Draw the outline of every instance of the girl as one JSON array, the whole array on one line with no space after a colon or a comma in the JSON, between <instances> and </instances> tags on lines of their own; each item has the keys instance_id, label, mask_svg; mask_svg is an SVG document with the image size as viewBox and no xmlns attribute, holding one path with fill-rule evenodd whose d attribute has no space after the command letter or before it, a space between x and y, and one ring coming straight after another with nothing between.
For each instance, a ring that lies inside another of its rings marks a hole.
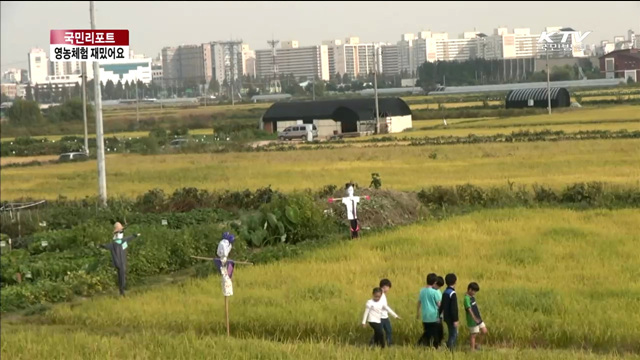
<instances>
[{"instance_id":1,"label":"girl","mask_svg":"<svg viewBox=\"0 0 640 360\"><path fill-rule=\"evenodd\" d=\"M373 289L372 299L368 300L366 304L366 307L362 323L362 327L366 327L367 321L374 331L374 340L375 344L384 348L385 346L385 342L381 320L382 311L384 310L399 320L401 318L390 308L386 304L380 300L383 292L381 288L377 287Z\"/></svg>"}]
</instances>

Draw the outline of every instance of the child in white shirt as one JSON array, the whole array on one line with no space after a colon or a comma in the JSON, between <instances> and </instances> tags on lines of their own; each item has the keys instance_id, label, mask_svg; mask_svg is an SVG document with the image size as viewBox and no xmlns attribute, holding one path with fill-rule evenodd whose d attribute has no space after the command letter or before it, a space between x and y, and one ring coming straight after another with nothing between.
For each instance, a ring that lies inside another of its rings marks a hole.
<instances>
[{"instance_id":1,"label":"child in white shirt","mask_svg":"<svg viewBox=\"0 0 640 360\"><path fill-rule=\"evenodd\" d=\"M375 344L384 348L385 344L383 329L381 322L383 311L386 311L397 319L401 319L386 303L380 300L382 296L383 292L381 288L377 287L373 289L372 299L367 301L364 315L361 326L366 327L367 321L374 331L374 340Z\"/></svg>"},{"instance_id":2,"label":"child in white shirt","mask_svg":"<svg viewBox=\"0 0 640 360\"><path fill-rule=\"evenodd\" d=\"M387 343L386 342L387 347L392 345L392 329L390 320L387 311L383 310L381 316L381 324L385 334ZM386 305L388 304L386 296L392 285L390 280L385 278L380 281L379 286L382 289L383 293L380 300L382 302ZM374 342L374 338L373 335L369 343L370 346L373 346Z\"/></svg>"}]
</instances>

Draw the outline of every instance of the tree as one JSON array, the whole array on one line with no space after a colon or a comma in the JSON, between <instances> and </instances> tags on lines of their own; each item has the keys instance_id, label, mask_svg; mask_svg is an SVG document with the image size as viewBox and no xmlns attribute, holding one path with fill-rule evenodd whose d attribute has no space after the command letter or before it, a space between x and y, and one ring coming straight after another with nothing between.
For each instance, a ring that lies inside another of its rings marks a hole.
<instances>
[{"instance_id":1,"label":"tree","mask_svg":"<svg viewBox=\"0 0 640 360\"><path fill-rule=\"evenodd\" d=\"M38 102L39 104L40 100L40 91L37 83L34 90L34 101Z\"/></svg>"},{"instance_id":2,"label":"tree","mask_svg":"<svg viewBox=\"0 0 640 360\"><path fill-rule=\"evenodd\" d=\"M336 84L341 84L342 82L342 77L340 73L337 72L331 76L330 81Z\"/></svg>"},{"instance_id":3,"label":"tree","mask_svg":"<svg viewBox=\"0 0 640 360\"><path fill-rule=\"evenodd\" d=\"M80 122L83 121L82 99L77 97L64 102L62 105L52 107L48 109L47 115L47 119L51 122L57 123L71 121L76 121ZM87 117L88 119L93 117L93 108L91 104L87 103Z\"/></svg>"},{"instance_id":4,"label":"tree","mask_svg":"<svg viewBox=\"0 0 640 360\"><path fill-rule=\"evenodd\" d=\"M62 88L61 95L62 101L66 101L70 99L71 97L69 87L65 86Z\"/></svg>"},{"instance_id":5,"label":"tree","mask_svg":"<svg viewBox=\"0 0 640 360\"><path fill-rule=\"evenodd\" d=\"M130 90L131 90L129 82L130 81L126 81L124 84L124 88L125 96L128 100L129 98Z\"/></svg>"},{"instance_id":6,"label":"tree","mask_svg":"<svg viewBox=\"0 0 640 360\"><path fill-rule=\"evenodd\" d=\"M293 95L305 95L305 91L304 90L297 81L291 81L286 85L283 84L283 89L285 93Z\"/></svg>"},{"instance_id":7,"label":"tree","mask_svg":"<svg viewBox=\"0 0 640 360\"><path fill-rule=\"evenodd\" d=\"M250 86L247 93L247 96L251 98L252 97L260 94L260 91L256 88L252 86Z\"/></svg>"},{"instance_id":8,"label":"tree","mask_svg":"<svg viewBox=\"0 0 640 360\"><path fill-rule=\"evenodd\" d=\"M103 97L109 100L115 99L114 98L115 86L112 80L110 79L109 79L104 87L104 90Z\"/></svg>"},{"instance_id":9,"label":"tree","mask_svg":"<svg viewBox=\"0 0 640 360\"><path fill-rule=\"evenodd\" d=\"M324 81L320 80L316 80L314 83L309 83L305 88L305 92L306 90L308 94L312 94L315 90L315 93L316 97L320 97L324 96L325 86L325 85Z\"/></svg>"},{"instance_id":10,"label":"tree","mask_svg":"<svg viewBox=\"0 0 640 360\"><path fill-rule=\"evenodd\" d=\"M32 101L34 100L33 91L33 90L30 84L27 84L26 91L26 100Z\"/></svg>"},{"instance_id":11,"label":"tree","mask_svg":"<svg viewBox=\"0 0 640 360\"><path fill-rule=\"evenodd\" d=\"M0 103L10 102L12 99L11 100L8 96L3 93L0 96Z\"/></svg>"},{"instance_id":12,"label":"tree","mask_svg":"<svg viewBox=\"0 0 640 360\"><path fill-rule=\"evenodd\" d=\"M352 78L348 73L344 73L342 77L342 84L351 84Z\"/></svg>"},{"instance_id":13,"label":"tree","mask_svg":"<svg viewBox=\"0 0 640 360\"><path fill-rule=\"evenodd\" d=\"M574 69L569 65L565 65L567 66L557 67L559 66L554 66L550 74L550 81L564 81L573 80L574 78Z\"/></svg>"},{"instance_id":14,"label":"tree","mask_svg":"<svg viewBox=\"0 0 640 360\"><path fill-rule=\"evenodd\" d=\"M76 83L74 86L73 95L79 97L83 96L82 95L81 91L81 87L80 83Z\"/></svg>"},{"instance_id":15,"label":"tree","mask_svg":"<svg viewBox=\"0 0 640 360\"><path fill-rule=\"evenodd\" d=\"M48 83L47 86L47 94L46 98L49 103L53 102L53 88L51 83Z\"/></svg>"},{"instance_id":16,"label":"tree","mask_svg":"<svg viewBox=\"0 0 640 360\"><path fill-rule=\"evenodd\" d=\"M17 99L7 111L6 114L9 120L12 125L22 126L35 125L43 122L43 118L38 102L33 101Z\"/></svg>"},{"instance_id":17,"label":"tree","mask_svg":"<svg viewBox=\"0 0 640 360\"><path fill-rule=\"evenodd\" d=\"M121 80L119 80L114 89L114 99L118 100L123 98L124 90Z\"/></svg>"}]
</instances>

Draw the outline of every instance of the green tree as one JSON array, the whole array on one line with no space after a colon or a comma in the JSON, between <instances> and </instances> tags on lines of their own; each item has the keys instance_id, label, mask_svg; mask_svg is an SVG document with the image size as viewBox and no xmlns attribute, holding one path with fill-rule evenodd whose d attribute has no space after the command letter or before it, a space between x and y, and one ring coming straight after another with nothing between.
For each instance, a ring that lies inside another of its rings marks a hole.
<instances>
[{"instance_id":1,"label":"green tree","mask_svg":"<svg viewBox=\"0 0 640 360\"><path fill-rule=\"evenodd\" d=\"M256 88L252 86L250 86L247 93L247 96L250 98L256 95L259 95L260 93L259 89Z\"/></svg>"},{"instance_id":2,"label":"green tree","mask_svg":"<svg viewBox=\"0 0 640 360\"><path fill-rule=\"evenodd\" d=\"M114 99L117 100L122 99L124 94L124 89L121 80L119 80L114 89Z\"/></svg>"},{"instance_id":3,"label":"green tree","mask_svg":"<svg viewBox=\"0 0 640 360\"><path fill-rule=\"evenodd\" d=\"M35 125L43 122L43 117L38 103L34 101L16 99L11 107L6 112L9 122L14 125L21 126Z\"/></svg>"},{"instance_id":4,"label":"green tree","mask_svg":"<svg viewBox=\"0 0 640 360\"><path fill-rule=\"evenodd\" d=\"M283 84L283 92L286 93L290 94L294 96L299 95L305 95L305 90L301 87L297 81L291 81L286 85Z\"/></svg>"},{"instance_id":5,"label":"green tree","mask_svg":"<svg viewBox=\"0 0 640 360\"><path fill-rule=\"evenodd\" d=\"M124 91L125 95L124 97L128 99L130 98L130 93L131 87L128 80L124 84Z\"/></svg>"},{"instance_id":6,"label":"green tree","mask_svg":"<svg viewBox=\"0 0 640 360\"><path fill-rule=\"evenodd\" d=\"M33 90L30 84L27 84L26 91L26 100L32 101L34 100L33 91Z\"/></svg>"},{"instance_id":7,"label":"green tree","mask_svg":"<svg viewBox=\"0 0 640 360\"><path fill-rule=\"evenodd\" d=\"M115 99L114 98L115 86L112 80L108 80L104 88L104 90L103 97L109 100Z\"/></svg>"},{"instance_id":8,"label":"green tree","mask_svg":"<svg viewBox=\"0 0 640 360\"><path fill-rule=\"evenodd\" d=\"M69 87L65 86L61 88L61 97L62 101L66 101L70 99L71 97L70 91Z\"/></svg>"},{"instance_id":9,"label":"green tree","mask_svg":"<svg viewBox=\"0 0 640 360\"><path fill-rule=\"evenodd\" d=\"M216 79L212 79L209 84L209 88L208 88L210 92L217 95L218 93L219 95L220 88L220 84Z\"/></svg>"},{"instance_id":10,"label":"green tree","mask_svg":"<svg viewBox=\"0 0 640 360\"><path fill-rule=\"evenodd\" d=\"M341 77L340 73L337 72L331 76L330 81L335 84L339 84L342 83L342 75Z\"/></svg>"},{"instance_id":11,"label":"green tree","mask_svg":"<svg viewBox=\"0 0 640 360\"><path fill-rule=\"evenodd\" d=\"M40 100L40 91L37 83L34 89L34 101L38 102L39 104Z\"/></svg>"},{"instance_id":12,"label":"green tree","mask_svg":"<svg viewBox=\"0 0 640 360\"><path fill-rule=\"evenodd\" d=\"M58 123L72 121L83 122L82 100L81 98L75 97L65 102L61 105L49 108L47 114L47 118L49 122ZM93 108L89 102L87 104L87 118L89 119L93 117Z\"/></svg>"},{"instance_id":13,"label":"green tree","mask_svg":"<svg viewBox=\"0 0 640 360\"><path fill-rule=\"evenodd\" d=\"M550 81L563 81L572 80L575 78L574 74L574 70L572 66L568 65L566 65L561 67L555 66L554 66L549 76L550 77Z\"/></svg>"}]
</instances>

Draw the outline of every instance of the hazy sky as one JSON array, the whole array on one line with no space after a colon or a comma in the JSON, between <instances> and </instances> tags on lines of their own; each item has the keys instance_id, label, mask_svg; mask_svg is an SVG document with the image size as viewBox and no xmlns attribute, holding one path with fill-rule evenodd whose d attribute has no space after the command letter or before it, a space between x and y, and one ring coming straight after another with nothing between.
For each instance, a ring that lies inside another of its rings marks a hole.
<instances>
[{"instance_id":1,"label":"hazy sky","mask_svg":"<svg viewBox=\"0 0 640 360\"><path fill-rule=\"evenodd\" d=\"M359 36L363 42L375 41L396 42L402 33L415 33L422 30L449 32L450 37L456 37L464 31L475 30L491 34L497 26L530 28L533 33L539 33L547 26L569 26L578 31L593 31L585 42L594 43L620 35L625 37L629 28L640 34L640 1L548 2L486 2L427 2L379 1L353 2L263 2L241 1L207 2L117 2L96 1L96 23L98 29L130 29L130 47L136 52L155 57L163 47L199 43L218 40L241 39L253 49L269 48L266 42L272 35L278 40L299 40L302 46L320 44L322 40ZM2 1L1 6L1 70L13 67L27 68L27 53L31 47L40 47L49 53L49 29L90 29L89 1L71 2L24 2Z\"/></svg>"}]
</instances>

